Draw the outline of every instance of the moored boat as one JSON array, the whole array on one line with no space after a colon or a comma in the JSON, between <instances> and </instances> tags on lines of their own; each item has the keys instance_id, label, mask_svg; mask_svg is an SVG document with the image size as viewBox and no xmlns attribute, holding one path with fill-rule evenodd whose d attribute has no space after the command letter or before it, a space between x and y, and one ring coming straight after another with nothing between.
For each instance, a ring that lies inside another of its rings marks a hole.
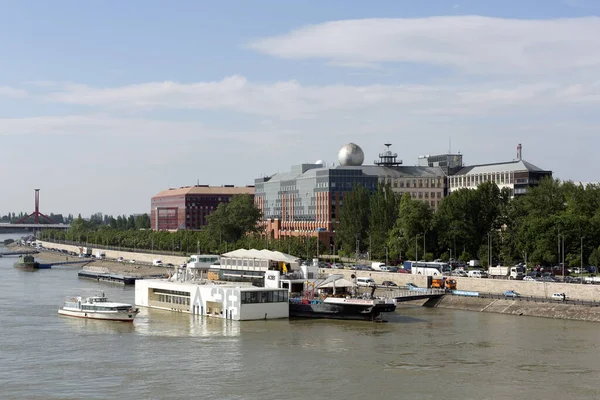
<instances>
[{"instance_id":1,"label":"moored boat","mask_svg":"<svg viewBox=\"0 0 600 400\"><path fill-rule=\"evenodd\" d=\"M381 313L392 312L396 310L395 302L383 299L371 298L359 298L349 297L345 298L333 297L327 297L323 299L290 298L290 317L303 318L319 318L376 321L381 320Z\"/></svg>"},{"instance_id":2,"label":"moored boat","mask_svg":"<svg viewBox=\"0 0 600 400\"><path fill-rule=\"evenodd\" d=\"M101 295L88 297L85 298L80 296L67 297L64 303L63 307L59 308L58 313L62 315L83 318L115 321L132 322L140 310L130 304L114 302L110 302L103 292Z\"/></svg>"},{"instance_id":3,"label":"moored boat","mask_svg":"<svg viewBox=\"0 0 600 400\"><path fill-rule=\"evenodd\" d=\"M28 270L34 270L41 269L45 267L45 264L40 264L39 262L35 261L34 257L30 255L25 255L17 261L14 265L15 268L18 268Z\"/></svg>"}]
</instances>

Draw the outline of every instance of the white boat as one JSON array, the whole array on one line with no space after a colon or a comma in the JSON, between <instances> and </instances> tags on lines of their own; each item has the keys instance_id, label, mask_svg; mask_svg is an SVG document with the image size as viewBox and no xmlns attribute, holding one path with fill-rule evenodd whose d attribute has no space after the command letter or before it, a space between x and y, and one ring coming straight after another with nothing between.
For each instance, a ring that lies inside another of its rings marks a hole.
<instances>
[{"instance_id":1,"label":"white boat","mask_svg":"<svg viewBox=\"0 0 600 400\"><path fill-rule=\"evenodd\" d=\"M128 322L132 322L140 310L134 307L130 304L124 303L110 302L103 292L100 296L84 297L79 296L67 297L64 303L63 307L59 308L58 313L62 315L83 318Z\"/></svg>"}]
</instances>

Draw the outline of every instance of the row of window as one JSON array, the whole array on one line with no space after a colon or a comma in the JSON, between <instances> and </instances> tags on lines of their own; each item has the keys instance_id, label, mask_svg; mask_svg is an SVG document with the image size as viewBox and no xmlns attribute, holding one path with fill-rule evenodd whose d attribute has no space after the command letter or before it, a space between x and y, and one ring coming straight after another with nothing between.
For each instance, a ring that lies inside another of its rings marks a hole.
<instances>
[{"instance_id":1,"label":"row of window","mask_svg":"<svg viewBox=\"0 0 600 400\"><path fill-rule=\"evenodd\" d=\"M174 304L185 305L189 306L190 304L190 298L188 297L179 296L175 296L163 294L159 294L158 297L158 301L161 302Z\"/></svg>"},{"instance_id":2,"label":"row of window","mask_svg":"<svg viewBox=\"0 0 600 400\"><path fill-rule=\"evenodd\" d=\"M453 176L449 177L451 187L467 187L476 186L482 183L490 181L496 183L497 185L508 184L514 184L514 172L493 172L491 173L486 173L480 174Z\"/></svg>"},{"instance_id":3,"label":"row of window","mask_svg":"<svg viewBox=\"0 0 600 400\"><path fill-rule=\"evenodd\" d=\"M443 188L444 186L443 177L429 178L398 178L384 177L380 180L384 183L388 183L394 188Z\"/></svg>"},{"instance_id":4,"label":"row of window","mask_svg":"<svg viewBox=\"0 0 600 400\"><path fill-rule=\"evenodd\" d=\"M241 304L269 303L288 302L288 292L285 290L279 290L275 291L263 291L241 292Z\"/></svg>"}]
</instances>

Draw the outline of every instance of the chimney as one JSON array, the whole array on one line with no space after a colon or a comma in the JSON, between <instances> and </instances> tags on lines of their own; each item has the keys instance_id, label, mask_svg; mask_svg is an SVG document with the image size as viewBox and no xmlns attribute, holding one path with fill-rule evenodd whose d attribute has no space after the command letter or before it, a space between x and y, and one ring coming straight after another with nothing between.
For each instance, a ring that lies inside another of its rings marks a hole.
<instances>
[{"instance_id":1,"label":"chimney","mask_svg":"<svg viewBox=\"0 0 600 400\"><path fill-rule=\"evenodd\" d=\"M522 145L519 143L517 147L517 160L521 160L522 158Z\"/></svg>"}]
</instances>

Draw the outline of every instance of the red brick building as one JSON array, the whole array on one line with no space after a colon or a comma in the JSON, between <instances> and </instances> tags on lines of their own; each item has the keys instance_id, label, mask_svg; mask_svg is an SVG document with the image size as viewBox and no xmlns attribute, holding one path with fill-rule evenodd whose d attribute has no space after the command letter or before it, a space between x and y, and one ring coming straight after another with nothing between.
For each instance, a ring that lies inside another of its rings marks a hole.
<instances>
[{"instance_id":1,"label":"red brick building","mask_svg":"<svg viewBox=\"0 0 600 400\"><path fill-rule=\"evenodd\" d=\"M233 196L240 194L248 194L254 197L254 186L238 187L231 185L218 186L196 185L161 191L151 199L151 230L163 230L174 231L183 229L194 230L199 230L208 223L208 215L215 210L220 203L229 202Z\"/></svg>"}]
</instances>

